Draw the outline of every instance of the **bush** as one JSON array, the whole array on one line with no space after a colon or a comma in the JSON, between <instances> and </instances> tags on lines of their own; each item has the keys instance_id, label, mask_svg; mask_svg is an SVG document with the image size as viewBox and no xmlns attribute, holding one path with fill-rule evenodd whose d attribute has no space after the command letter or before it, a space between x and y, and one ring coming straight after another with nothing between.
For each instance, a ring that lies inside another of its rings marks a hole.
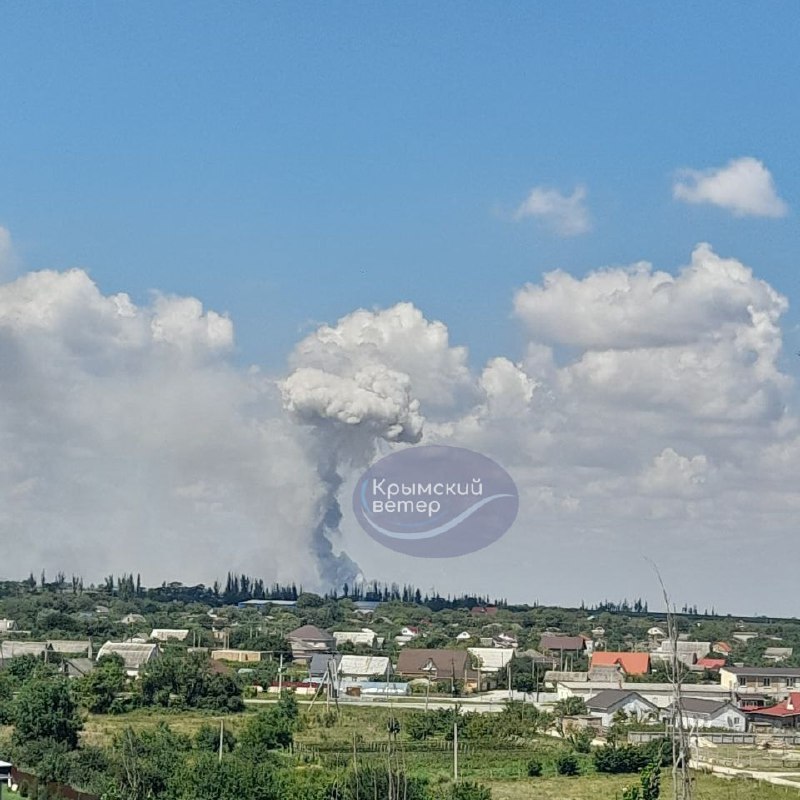
<instances>
[{"instance_id":1,"label":"bush","mask_svg":"<svg viewBox=\"0 0 800 800\"><path fill-rule=\"evenodd\" d=\"M604 746L595 751L594 756L595 766L598 772L611 774L634 773L639 771L648 763L648 759L640 747L625 744L617 746Z\"/></svg>"},{"instance_id":2,"label":"bush","mask_svg":"<svg viewBox=\"0 0 800 800\"><path fill-rule=\"evenodd\" d=\"M650 762L657 762L663 767L667 767L672 765L672 741L667 737L660 737L640 746L647 761Z\"/></svg>"},{"instance_id":3,"label":"bush","mask_svg":"<svg viewBox=\"0 0 800 800\"><path fill-rule=\"evenodd\" d=\"M563 776L575 776L579 774L579 762L573 753L563 753L557 758L555 763L557 774Z\"/></svg>"},{"instance_id":4,"label":"bush","mask_svg":"<svg viewBox=\"0 0 800 800\"><path fill-rule=\"evenodd\" d=\"M534 758L529 760L527 764L527 775L530 777L537 777L541 776L542 772L542 765L539 760Z\"/></svg>"},{"instance_id":5,"label":"bush","mask_svg":"<svg viewBox=\"0 0 800 800\"><path fill-rule=\"evenodd\" d=\"M656 763L660 766L670 766L672 758L671 744L668 739L660 738L642 745L607 745L596 750L594 754L594 763L598 772L616 774L638 772L651 763Z\"/></svg>"}]
</instances>

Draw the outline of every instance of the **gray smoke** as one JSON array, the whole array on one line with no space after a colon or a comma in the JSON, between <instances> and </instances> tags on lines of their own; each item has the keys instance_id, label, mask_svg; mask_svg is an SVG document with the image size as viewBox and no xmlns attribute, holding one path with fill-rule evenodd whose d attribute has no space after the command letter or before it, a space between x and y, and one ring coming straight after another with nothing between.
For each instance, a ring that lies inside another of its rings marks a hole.
<instances>
[{"instance_id":1,"label":"gray smoke","mask_svg":"<svg viewBox=\"0 0 800 800\"><path fill-rule=\"evenodd\" d=\"M319 564L321 579L326 586L340 587L344 582L352 582L360 576L359 566L345 553L334 554L334 541L338 537L342 514L338 496L343 480L343 471L366 467L376 451L377 441L417 443L422 435L423 419L419 412L419 402L412 397L409 376L389 369L383 365L371 365L354 371L350 376L333 374L317 368L301 367L294 371L281 385L285 407L297 421L312 427L312 456L317 466L317 473L324 488L316 509L317 523L313 531L312 544Z\"/></svg>"}]
</instances>

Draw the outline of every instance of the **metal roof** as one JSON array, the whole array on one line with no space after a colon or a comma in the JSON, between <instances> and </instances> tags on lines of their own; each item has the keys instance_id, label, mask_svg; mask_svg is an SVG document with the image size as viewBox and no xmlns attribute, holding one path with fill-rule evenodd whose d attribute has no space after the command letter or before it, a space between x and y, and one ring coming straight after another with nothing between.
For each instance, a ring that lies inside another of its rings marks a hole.
<instances>
[{"instance_id":1,"label":"metal roof","mask_svg":"<svg viewBox=\"0 0 800 800\"><path fill-rule=\"evenodd\" d=\"M481 670L485 672L495 672L499 670L504 669L514 656L515 651L510 648L496 648L468 647L468 652L478 660Z\"/></svg>"},{"instance_id":2,"label":"metal roof","mask_svg":"<svg viewBox=\"0 0 800 800\"><path fill-rule=\"evenodd\" d=\"M388 657L384 656L370 656L342 655L337 666L338 674L343 675L368 676L377 675L384 675L388 673L390 663Z\"/></svg>"}]
</instances>

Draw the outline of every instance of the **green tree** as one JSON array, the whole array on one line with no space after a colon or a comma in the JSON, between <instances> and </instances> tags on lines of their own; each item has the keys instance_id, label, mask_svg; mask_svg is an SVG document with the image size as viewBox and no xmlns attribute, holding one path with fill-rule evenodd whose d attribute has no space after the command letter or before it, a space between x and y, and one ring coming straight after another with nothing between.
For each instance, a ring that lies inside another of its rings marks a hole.
<instances>
[{"instance_id":1,"label":"green tree","mask_svg":"<svg viewBox=\"0 0 800 800\"><path fill-rule=\"evenodd\" d=\"M76 682L76 689L82 705L89 711L93 713L107 713L111 707L118 693L122 691L125 685L126 679L123 659L118 655L114 654L100 659L94 670Z\"/></svg>"},{"instance_id":2,"label":"green tree","mask_svg":"<svg viewBox=\"0 0 800 800\"><path fill-rule=\"evenodd\" d=\"M282 800L296 795L284 794L281 783L281 773L273 764L239 758L227 758L220 763L212 753L202 753L181 763L171 772L165 796L173 800Z\"/></svg>"},{"instance_id":3,"label":"green tree","mask_svg":"<svg viewBox=\"0 0 800 800\"><path fill-rule=\"evenodd\" d=\"M292 722L279 712L276 707L260 712L250 719L244 727L240 735L240 748L248 757L257 759L269 751L289 747L293 740L293 727Z\"/></svg>"},{"instance_id":4,"label":"green tree","mask_svg":"<svg viewBox=\"0 0 800 800\"><path fill-rule=\"evenodd\" d=\"M189 738L176 733L162 722L156 728L137 732L128 727L114 740L111 771L114 788L108 795L109 800L148 800L165 796L171 781L184 762L186 753L192 748Z\"/></svg>"},{"instance_id":5,"label":"green tree","mask_svg":"<svg viewBox=\"0 0 800 800\"><path fill-rule=\"evenodd\" d=\"M77 707L66 678L59 677L33 678L23 685L18 694L14 706L15 727L13 736L15 744L24 745L36 740L48 740L65 745L69 749L74 749L78 743L78 734L82 727Z\"/></svg>"},{"instance_id":6,"label":"green tree","mask_svg":"<svg viewBox=\"0 0 800 800\"><path fill-rule=\"evenodd\" d=\"M587 714L587 708L584 699L579 697L569 697L557 701L554 706L554 712L558 717L582 715Z\"/></svg>"},{"instance_id":7,"label":"green tree","mask_svg":"<svg viewBox=\"0 0 800 800\"><path fill-rule=\"evenodd\" d=\"M194 745L196 749L206 752L218 753L220 742L220 732L219 727L210 725L204 725L196 732L194 739ZM223 728L222 737L223 752L232 752L236 745L237 740L234 734L226 728Z\"/></svg>"}]
</instances>

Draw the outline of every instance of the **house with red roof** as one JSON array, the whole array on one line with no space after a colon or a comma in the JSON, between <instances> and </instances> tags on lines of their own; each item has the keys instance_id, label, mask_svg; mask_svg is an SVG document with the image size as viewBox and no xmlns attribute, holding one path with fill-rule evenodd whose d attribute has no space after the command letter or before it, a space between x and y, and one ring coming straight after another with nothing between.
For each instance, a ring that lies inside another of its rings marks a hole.
<instances>
[{"instance_id":1,"label":"house with red roof","mask_svg":"<svg viewBox=\"0 0 800 800\"><path fill-rule=\"evenodd\" d=\"M592 653L590 665L590 671L600 667L619 667L626 676L646 675L650 670L650 655L647 653L627 652L597 651Z\"/></svg>"},{"instance_id":2,"label":"house with red roof","mask_svg":"<svg viewBox=\"0 0 800 800\"><path fill-rule=\"evenodd\" d=\"M721 668L725 667L727 663L726 659L720 658L706 657L699 659L693 667L696 670L706 670L712 672L718 672Z\"/></svg>"},{"instance_id":3,"label":"house with red roof","mask_svg":"<svg viewBox=\"0 0 800 800\"><path fill-rule=\"evenodd\" d=\"M800 692L792 692L785 700L778 704L767 708L742 708L748 717L752 729L795 729L800 728Z\"/></svg>"}]
</instances>

